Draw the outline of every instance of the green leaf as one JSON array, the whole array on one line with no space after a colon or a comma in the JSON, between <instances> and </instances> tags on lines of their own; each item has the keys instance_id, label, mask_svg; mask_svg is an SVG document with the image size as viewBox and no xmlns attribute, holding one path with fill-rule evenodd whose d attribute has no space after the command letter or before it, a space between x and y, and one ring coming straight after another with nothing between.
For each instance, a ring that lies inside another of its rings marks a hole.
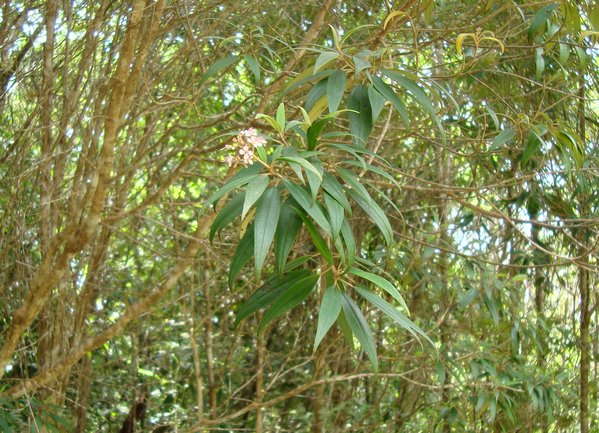
<instances>
[{"instance_id":1,"label":"green leaf","mask_svg":"<svg viewBox=\"0 0 599 433\"><path fill-rule=\"evenodd\" d=\"M328 77L327 84L326 92L328 103L329 112L333 113L337 110L342 99L345 91L346 77L345 72L338 70L332 74Z\"/></svg>"},{"instance_id":2,"label":"green leaf","mask_svg":"<svg viewBox=\"0 0 599 433\"><path fill-rule=\"evenodd\" d=\"M351 267L355 259L356 249L356 245L354 236L350 226L348 222L345 218L341 228L341 234L347 249L347 267Z\"/></svg>"},{"instance_id":3,"label":"green leaf","mask_svg":"<svg viewBox=\"0 0 599 433\"><path fill-rule=\"evenodd\" d=\"M287 162L296 164L302 167L307 171L311 172L315 175L322 181L322 176L319 170L311 163L307 160L303 158L299 157L280 157L279 160Z\"/></svg>"},{"instance_id":4,"label":"green leaf","mask_svg":"<svg viewBox=\"0 0 599 433\"><path fill-rule=\"evenodd\" d=\"M307 269L301 269L289 272L281 276L276 275L268 279L261 287L256 290L240 308L236 314L235 327L244 319L255 312L268 306L298 280L306 277L312 275L311 271Z\"/></svg>"},{"instance_id":5,"label":"green leaf","mask_svg":"<svg viewBox=\"0 0 599 433\"><path fill-rule=\"evenodd\" d=\"M282 182L284 186L295 200L318 225L331 237L331 228L327 218L322 211L311 199L311 197L305 189L300 186L293 183L287 179L283 179Z\"/></svg>"},{"instance_id":6,"label":"green leaf","mask_svg":"<svg viewBox=\"0 0 599 433\"><path fill-rule=\"evenodd\" d=\"M307 134L307 138L308 150L314 150L318 142L318 137L323 128L333 119L329 118L324 118L312 124L308 129L306 133Z\"/></svg>"},{"instance_id":7,"label":"green leaf","mask_svg":"<svg viewBox=\"0 0 599 433\"><path fill-rule=\"evenodd\" d=\"M257 84L260 80L261 76L261 72L259 64L255 58L251 56L246 54L243 59L247 62L250 69L253 75L254 75L255 81Z\"/></svg>"},{"instance_id":8,"label":"green leaf","mask_svg":"<svg viewBox=\"0 0 599 433\"><path fill-rule=\"evenodd\" d=\"M206 205L211 205L218 201L222 197L229 192L234 189L242 186L250 182L258 173L261 169L263 165L256 163L242 169L233 176L218 190L210 196L206 201Z\"/></svg>"},{"instance_id":9,"label":"green leaf","mask_svg":"<svg viewBox=\"0 0 599 433\"><path fill-rule=\"evenodd\" d=\"M352 172L342 168L338 168L337 172L343 179L348 185L352 191L353 191L363 198L366 202L370 203L372 200L369 193L360 181L357 175Z\"/></svg>"},{"instance_id":10,"label":"green leaf","mask_svg":"<svg viewBox=\"0 0 599 433\"><path fill-rule=\"evenodd\" d=\"M374 125L379 116L384 106L386 100L372 85L368 85L368 91L369 101L371 106L372 112L372 121Z\"/></svg>"},{"instance_id":11,"label":"green leaf","mask_svg":"<svg viewBox=\"0 0 599 433\"><path fill-rule=\"evenodd\" d=\"M241 270L253 256L254 244L254 232L253 223L248 228L237 246L234 254L231 260L228 276L228 284L229 288L233 288L235 280Z\"/></svg>"},{"instance_id":12,"label":"green leaf","mask_svg":"<svg viewBox=\"0 0 599 433\"><path fill-rule=\"evenodd\" d=\"M382 312L393 320L404 329L416 337L421 336L427 340L431 345L435 345L424 331L403 314L386 301L374 293L359 287L354 287L357 292Z\"/></svg>"},{"instance_id":13,"label":"green leaf","mask_svg":"<svg viewBox=\"0 0 599 433\"><path fill-rule=\"evenodd\" d=\"M314 67L313 72L316 73L324 66L331 62L339 57L339 53L338 52L330 51L325 51L320 54L315 63Z\"/></svg>"},{"instance_id":14,"label":"green leaf","mask_svg":"<svg viewBox=\"0 0 599 433\"><path fill-rule=\"evenodd\" d=\"M332 232L331 234L333 238L337 237L341 229L344 219L344 209L342 205L336 200L327 193L325 192L323 195L325 204L328 211L331 228Z\"/></svg>"},{"instance_id":15,"label":"green leaf","mask_svg":"<svg viewBox=\"0 0 599 433\"><path fill-rule=\"evenodd\" d=\"M234 55L230 55L218 60L208 68L204 74L200 79L198 84L202 84L212 77L233 64L238 61L238 56Z\"/></svg>"},{"instance_id":16,"label":"green leaf","mask_svg":"<svg viewBox=\"0 0 599 433\"><path fill-rule=\"evenodd\" d=\"M333 70L324 70L314 74L309 74L310 70L307 70L295 79L291 83L285 90L284 94L287 94L309 82L324 79L336 71Z\"/></svg>"},{"instance_id":17,"label":"green leaf","mask_svg":"<svg viewBox=\"0 0 599 433\"><path fill-rule=\"evenodd\" d=\"M436 113L433 103L422 89L414 81L397 71L384 69L382 71L387 77L396 82L396 83L410 92L412 97L431 117L434 120L442 135L443 141L445 141L445 132L442 124Z\"/></svg>"},{"instance_id":18,"label":"green leaf","mask_svg":"<svg viewBox=\"0 0 599 433\"><path fill-rule=\"evenodd\" d=\"M312 274L308 276L297 280L275 300L269 309L265 313L262 320L259 325L258 329L258 333L261 333L264 329L266 325L279 316L283 314L299 304L307 297L314 288L318 280L318 274Z\"/></svg>"},{"instance_id":19,"label":"green leaf","mask_svg":"<svg viewBox=\"0 0 599 433\"><path fill-rule=\"evenodd\" d=\"M326 96L327 86L327 80L321 80L313 86L307 96L305 105L305 109L308 111L312 110L312 109L320 99Z\"/></svg>"},{"instance_id":20,"label":"green leaf","mask_svg":"<svg viewBox=\"0 0 599 433\"><path fill-rule=\"evenodd\" d=\"M241 217L243 221L247 213L251 208L260 198L266 189L269 183L269 178L265 175L258 175L254 178L247 184L245 192L246 192Z\"/></svg>"},{"instance_id":21,"label":"green leaf","mask_svg":"<svg viewBox=\"0 0 599 433\"><path fill-rule=\"evenodd\" d=\"M368 357L375 371L378 371L378 362L374 338L365 318L356 303L344 292L342 295L342 308L346 319L353 333L357 338Z\"/></svg>"},{"instance_id":22,"label":"green leaf","mask_svg":"<svg viewBox=\"0 0 599 433\"><path fill-rule=\"evenodd\" d=\"M355 275L373 283L377 286L385 291L393 297L409 314L409 310L407 305L395 285L386 279L380 276L370 272L364 271L354 267L349 269L349 272Z\"/></svg>"},{"instance_id":23,"label":"green leaf","mask_svg":"<svg viewBox=\"0 0 599 433\"><path fill-rule=\"evenodd\" d=\"M351 349L355 348L354 338L353 337L353 333L345 315L342 309L338 317L338 321L337 322L340 328L345 339L348 343Z\"/></svg>"},{"instance_id":24,"label":"green leaf","mask_svg":"<svg viewBox=\"0 0 599 433\"><path fill-rule=\"evenodd\" d=\"M552 3L542 8L536 13L534 18L529 28L528 33L528 39L532 40L533 36L543 31L546 25L547 20L557 5L557 3Z\"/></svg>"},{"instance_id":25,"label":"green leaf","mask_svg":"<svg viewBox=\"0 0 599 433\"><path fill-rule=\"evenodd\" d=\"M512 128L507 128L503 130L497 135L493 141L493 147L499 147L504 145L505 144L512 142L516 134L515 130Z\"/></svg>"},{"instance_id":26,"label":"green leaf","mask_svg":"<svg viewBox=\"0 0 599 433\"><path fill-rule=\"evenodd\" d=\"M241 214L245 197L245 191L238 194L226 204L215 218L210 228L209 237L210 242L212 243L216 233L220 232L224 227L232 222Z\"/></svg>"},{"instance_id":27,"label":"green leaf","mask_svg":"<svg viewBox=\"0 0 599 433\"><path fill-rule=\"evenodd\" d=\"M374 223L378 226L386 241L387 245L391 245L393 242L393 231L385 213L374 200L367 201L353 190L349 190L348 193L351 197L366 213Z\"/></svg>"},{"instance_id":28,"label":"green leaf","mask_svg":"<svg viewBox=\"0 0 599 433\"><path fill-rule=\"evenodd\" d=\"M288 199L283 205L280 213L279 220L275 237L275 260L278 272L281 274L290 252L300 231L302 225L302 221L293 207L296 202L292 199Z\"/></svg>"},{"instance_id":29,"label":"green leaf","mask_svg":"<svg viewBox=\"0 0 599 433\"><path fill-rule=\"evenodd\" d=\"M280 211L280 194L277 188L272 187L266 191L258 203L256 213L254 225L255 236L254 249L256 275L259 275L263 267L269 249L274 237L278 223Z\"/></svg>"},{"instance_id":30,"label":"green leaf","mask_svg":"<svg viewBox=\"0 0 599 433\"><path fill-rule=\"evenodd\" d=\"M322 186L325 191L342 205L349 215L351 215L351 207L348 201L342 186L335 176L329 173L325 172L323 175L323 179Z\"/></svg>"},{"instance_id":31,"label":"green leaf","mask_svg":"<svg viewBox=\"0 0 599 433\"><path fill-rule=\"evenodd\" d=\"M322 181L322 174L324 170L320 161L316 158L312 158L312 161L310 161L315 168L317 169L318 173L315 173L311 171L306 171L306 175L310 189L311 193L312 201L314 202L319 192Z\"/></svg>"},{"instance_id":32,"label":"green leaf","mask_svg":"<svg viewBox=\"0 0 599 433\"><path fill-rule=\"evenodd\" d=\"M522 167L526 167L533 157L538 153L541 148L543 144L543 140L538 132L533 128L529 132L527 139L520 162Z\"/></svg>"},{"instance_id":33,"label":"green leaf","mask_svg":"<svg viewBox=\"0 0 599 433\"><path fill-rule=\"evenodd\" d=\"M285 107L283 103L280 103L278 107L276 114L276 121L279 126L281 132L285 130L286 118Z\"/></svg>"},{"instance_id":34,"label":"green leaf","mask_svg":"<svg viewBox=\"0 0 599 433\"><path fill-rule=\"evenodd\" d=\"M358 76L360 72L371 67L372 66L369 61L359 56L352 56L355 68L354 73L356 77Z\"/></svg>"},{"instance_id":35,"label":"green leaf","mask_svg":"<svg viewBox=\"0 0 599 433\"><path fill-rule=\"evenodd\" d=\"M313 349L315 351L326 334L337 319L342 307L342 294L335 286L329 286L324 294L320 305L317 329Z\"/></svg>"},{"instance_id":36,"label":"green leaf","mask_svg":"<svg viewBox=\"0 0 599 433\"><path fill-rule=\"evenodd\" d=\"M375 89L387 100L392 104L395 109L400 115L405 125L408 126L409 124L409 118L408 113L405 106L399 97L395 93L381 78L374 76L372 78L372 82Z\"/></svg>"},{"instance_id":37,"label":"green leaf","mask_svg":"<svg viewBox=\"0 0 599 433\"><path fill-rule=\"evenodd\" d=\"M348 113L350 130L354 144L364 146L367 141L372 129L372 110L370 104L367 87L358 84L352 91L349 96L348 107L352 111Z\"/></svg>"},{"instance_id":38,"label":"green leaf","mask_svg":"<svg viewBox=\"0 0 599 433\"><path fill-rule=\"evenodd\" d=\"M313 243L317 250L321 255L329 264L333 265L333 260L332 253L327 245L327 244L314 225L306 216L301 210L298 210L298 214L302 220L312 239Z\"/></svg>"}]
</instances>

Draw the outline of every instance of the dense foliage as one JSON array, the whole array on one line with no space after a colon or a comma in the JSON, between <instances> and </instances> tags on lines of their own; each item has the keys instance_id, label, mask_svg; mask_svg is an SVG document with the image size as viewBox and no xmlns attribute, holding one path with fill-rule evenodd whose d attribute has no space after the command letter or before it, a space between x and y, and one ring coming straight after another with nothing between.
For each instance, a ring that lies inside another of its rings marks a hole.
<instances>
[{"instance_id":1,"label":"dense foliage","mask_svg":"<svg viewBox=\"0 0 599 433\"><path fill-rule=\"evenodd\" d=\"M180 0L8 1L0 7L0 299L0 431L97 432L169 431L374 432L587 432L599 430L599 323L597 309L599 174L598 73L599 4L593 1L409 0L401 2L358 0L221 2Z\"/></svg>"}]
</instances>

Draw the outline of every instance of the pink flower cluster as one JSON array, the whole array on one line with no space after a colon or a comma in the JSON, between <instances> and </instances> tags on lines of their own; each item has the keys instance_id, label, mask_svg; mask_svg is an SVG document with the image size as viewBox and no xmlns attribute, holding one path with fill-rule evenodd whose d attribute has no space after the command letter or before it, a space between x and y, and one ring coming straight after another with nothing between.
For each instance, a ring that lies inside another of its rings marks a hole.
<instances>
[{"instance_id":1,"label":"pink flower cluster","mask_svg":"<svg viewBox=\"0 0 599 433\"><path fill-rule=\"evenodd\" d=\"M229 166L233 166L242 163L247 166L253 162L255 148L263 146L266 144L266 139L258 135L256 130L251 127L240 132L233 140L233 144L227 144L223 149L230 151L235 151L234 154L230 154L225 157L225 161Z\"/></svg>"}]
</instances>

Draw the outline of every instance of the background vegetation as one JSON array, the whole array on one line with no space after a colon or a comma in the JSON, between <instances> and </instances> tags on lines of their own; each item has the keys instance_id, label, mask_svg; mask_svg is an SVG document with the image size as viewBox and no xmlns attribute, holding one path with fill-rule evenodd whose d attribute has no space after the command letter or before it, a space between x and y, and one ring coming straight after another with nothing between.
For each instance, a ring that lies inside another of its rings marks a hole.
<instances>
[{"instance_id":1,"label":"background vegetation","mask_svg":"<svg viewBox=\"0 0 599 433\"><path fill-rule=\"evenodd\" d=\"M5 1L0 8L0 431L131 432L135 431L380 432L598 432L599 337L597 276L599 183L598 58L599 5L593 1L408 0L395 2L359 0L217 2L181 0ZM241 182L220 200L206 200L245 166L225 164L233 138L251 126L266 139L261 177L250 186ZM235 318L244 302L289 260L303 256L301 298L281 302L277 319L263 298L239 325ZM260 203L275 204L278 193L303 219L289 257L267 247L293 228ZM272 227L259 234L263 247L250 248L236 278L227 277L243 232L255 217L254 227ZM259 197L270 186L254 212L228 207L238 190ZM342 315L324 295L331 285L347 295ZM348 204L323 186L325 174L338 180ZM393 307L391 312L367 297L369 293ZM323 341L313 351L316 330Z\"/></svg>"}]
</instances>

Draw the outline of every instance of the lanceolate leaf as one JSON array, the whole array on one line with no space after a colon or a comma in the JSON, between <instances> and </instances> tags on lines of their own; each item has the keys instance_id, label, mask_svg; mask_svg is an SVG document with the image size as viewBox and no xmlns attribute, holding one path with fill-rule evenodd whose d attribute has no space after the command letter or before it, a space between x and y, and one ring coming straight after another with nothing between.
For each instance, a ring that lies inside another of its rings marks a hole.
<instances>
[{"instance_id":1,"label":"lanceolate leaf","mask_svg":"<svg viewBox=\"0 0 599 433\"><path fill-rule=\"evenodd\" d=\"M268 176L264 175L257 175L247 184L245 196L242 213L242 220L244 219L247 213L253 205L257 202L264 192L268 186L269 180Z\"/></svg>"},{"instance_id":2,"label":"lanceolate leaf","mask_svg":"<svg viewBox=\"0 0 599 433\"><path fill-rule=\"evenodd\" d=\"M302 225L302 221L293 207L294 202L291 198L284 203L280 213L278 226L275 236L275 260L278 272L282 274L285 263L298 235Z\"/></svg>"},{"instance_id":3,"label":"lanceolate leaf","mask_svg":"<svg viewBox=\"0 0 599 433\"><path fill-rule=\"evenodd\" d=\"M323 296L320 307L317 328L313 350L315 351L326 334L333 324L334 324L338 317L342 307L342 294L335 286L328 287Z\"/></svg>"},{"instance_id":4,"label":"lanceolate leaf","mask_svg":"<svg viewBox=\"0 0 599 433\"><path fill-rule=\"evenodd\" d=\"M213 204L226 194L234 189L245 185L251 181L258 173L262 167L262 164L256 163L242 169L228 180L221 188L210 196L206 201L207 205L211 205Z\"/></svg>"},{"instance_id":5,"label":"lanceolate leaf","mask_svg":"<svg viewBox=\"0 0 599 433\"><path fill-rule=\"evenodd\" d=\"M320 81L314 85L308 94L306 99L305 108L309 113L319 100L326 96L327 86L327 79ZM316 118L312 118L313 121Z\"/></svg>"},{"instance_id":6,"label":"lanceolate leaf","mask_svg":"<svg viewBox=\"0 0 599 433\"><path fill-rule=\"evenodd\" d=\"M325 51L320 54L315 63L314 67L313 72L316 73L324 66L334 60L338 58L339 54L339 53L332 51Z\"/></svg>"},{"instance_id":7,"label":"lanceolate leaf","mask_svg":"<svg viewBox=\"0 0 599 433\"><path fill-rule=\"evenodd\" d=\"M234 63L238 61L238 56L234 55L230 55L218 60L208 68L204 74L200 79L199 84L203 83L213 76L217 74L221 71L232 65Z\"/></svg>"},{"instance_id":8,"label":"lanceolate leaf","mask_svg":"<svg viewBox=\"0 0 599 433\"><path fill-rule=\"evenodd\" d=\"M215 218L210 228L209 237L210 242L212 243L216 233L220 232L224 227L232 222L241 214L243 205L245 198L245 192L241 192L232 199L226 204Z\"/></svg>"},{"instance_id":9,"label":"lanceolate leaf","mask_svg":"<svg viewBox=\"0 0 599 433\"><path fill-rule=\"evenodd\" d=\"M384 106L386 100L374 87L373 85L368 86L368 91L369 99L372 111L372 118L373 124L377 120Z\"/></svg>"},{"instance_id":10,"label":"lanceolate leaf","mask_svg":"<svg viewBox=\"0 0 599 433\"><path fill-rule=\"evenodd\" d=\"M261 271L269 249L274 237L279 220L280 206L280 194L277 188L273 187L266 191L261 199L258 203L254 225L255 236L254 243L254 250L256 274L259 275Z\"/></svg>"},{"instance_id":11,"label":"lanceolate leaf","mask_svg":"<svg viewBox=\"0 0 599 433\"><path fill-rule=\"evenodd\" d=\"M253 256L254 242L254 231L253 226L250 226L240 241L231 260L231 262L228 277L228 284L230 288L232 288L235 280L241 270L251 258Z\"/></svg>"},{"instance_id":12,"label":"lanceolate leaf","mask_svg":"<svg viewBox=\"0 0 599 433\"><path fill-rule=\"evenodd\" d=\"M307 160L303 158L299 157L280 157L279 160L287 162L296 164L300 166L306 170L311 172L315 175L320 179L322 179L322 176L319 170L311 163Z\"/></svg>"},{"instance_id":13,"label":"lanceolate leaf","mask_svg":"<svg viewBox=\"0 0 599 433\"><path fill-rule=\"evenodd\" d=\"M328 263L333 264L333 259L331 251L313 223L305 216L301 210L298 210L298 214L302 220L311 237L315 247L322 256Z\"/></svg>"},{"instance_id":14,"label":"lanceolate leaf","mask_svg":"<svg viewBox=\"0 0 599 433\"><path fill-rule=\"evenodd\" d=\"M344 220L344 208L340 203L325 192L323 195L324 200L328 211L330 224L331 224L332 236L334 239L338 235L341 229L342 224Z\"/></svg>"},{"instance_id":15,"label":"lanceolate leaf","mask_svg":"<svg viewBox=\"0 0 599 433\"><path fill-rule=\"evenodd\" d=\"M327 193L341 204L347 212L351 215L351 207L348 201L342 186L335 176L329 173L325 172L323 175L323 179L322 186Z\"/></svg>"},{"instance_id":16,"label":"lanceolate leaf","mask_svg":"<svg viewBox=\"0 0 599 433\"><path fill-rule=\"evenodd\" d=\"M329 112L331 113L336 112L343 97L343 95L345 90L346 78L345 72L339 70L334 73L328 77L326 93L327 95Z\"/></svg>"},{"instance_id":17,"label":"lanceolate leaf","mask_svg":"<svg viewBox=\"0 0 599 433\"><path fill-rule=\"evenodd\" d=\"M270 278L248 298L248 300L241 306L236 315L235 326L241 321L258 310L266 308L271 303L279 296L287 290L294 282L312 275L311 271L304 269L291 271L281 276L276 275Z\"/></svg>"},{"instance_id":18,"label":"lanceolate leaf","mask_svg":"<svg viewBox=\"0 0 599 433\"><path fill-rule=\"evenodd\" d=\"M311 274L309 276L296 280L276 299L268 310L264 315L262 320L258 328L258 333L262 332L265 326L272 320L288 311L302 302L310 293L314 288L318 280L318 274Z\"/></svg>"},{"instance_id":19,"label":"lanceolate leaf","mask_svg":"<svg viewBox=\"0 0 599 433\"><path fill-rule=\"evenodd\" d=\"M413 98L432 118L437 125L442 136L443 141L445 141L445 132L442 124L436 113L435 109L431 100L422 89L415 82L398 71L388 70L381 70L385 75L410 92L410 93Z\"/></svg>"},{"instance_id":20,"label":"lanceolate leaf","mask_svg":"<svg viewBox=\"0 0 599 433\"><path fill-rule=\"evenodd\" d=\"M394 299L400 303L405 310L409 312L408 307L401 295L395 286L390 282L384 278L380 276L370 272L364 271L354 267L353 267L348 271L355 275L371 282L391 295Z\"/></svg>"},{"instance_id":21,"label":"lanceolate leaf","mask_svg":"<svg viewBox=\"0 0 599 433\"><path fill-rule=\"evenodd\" d=\"M364 146L370 135L372 128L372 110L370 104L367 87L359 85L353 89L349 97L348 108L353 111L348 112L350 129L354 143L361 146Z\"/></svg>"},{"instance_id":22,"label":"lanceolate leaf","mask_svg":"<svg viewBox=\"0 0 599 433\"><path fill-rule=\"evenodd\" d=\"M395 93L383 80L378 77L374 76L372 80L374 87L385 99L389 101L400 115L406 127L409 123L409 119L408 114L406 108L404 104L401 100Z\"/></svg>"},{"instance_id":23,"label":"lanceolate leaf","mask_svg":"<svg viewBox=\"0 0 599 433\"><path fill-rule=\"evenodd\" d=\"M318 225L330 236L331 234L331 228L327 218L322 211L316 204L312 202L310 194L302 187L293 183L286 179L283 179L282 182L284 186L295 200Z\"/></svg>"},{"instance_id":24,"label":"lanceolate leaf","mask_svg":"<svg viewBox=\"0 0 599 433\"><path fill-rule=\"evenodd\" d=\"M374 200L370 200L369 202L365 201L364 198L353 190L349 190L348 193L351 197L366 213L370 218L380 229L387 244L390 245L393 243L393 231L385 213Z\"/></svg>"},{"instance_id":25,"label":"lanceolate leaf","mask_svg":"<svg viewBox=\"0 0 599 433\"><path fill-rule=\"evenodd\" d=\"M374 338L365 318L356 303L344 292L342 295L342 306L345 317L353 333L357 338L368 357L375 371L378 371L378 362Z\"/></svg>"},{"instance_id":26,"label":"lanceolate leaf","mask_svg":"<svg viewBox=\"0 0 599 433\"><path fill-rule=\"evenodd\" d=\"M364 201L370 203L372 200L369 193L366 189L361 183L357 176L353 173L347 170L342 168L338 168L337 171L338 173L345 181L351 188L352 191L361 196Z\"/></svg>"},{"instance_id":27,"label":"lanceolate leaf","mask_svg":"<svg viewBox=\"0 0 599 433\"><path fill-rule=\"evenodd\" d=\"M352 231L348 221L344 219L341 229L341 234L347 249L347 267L351 267L355 259L356 248L355 239Z\"/></svg>"},{"instance_id":28,"label":"lanceolate leaf","mask_svg":"<svg viewBox=\"0 0 599 433\"><path fill-rule=\"evenodd\" d=\"M244 55L244 58L253 74L256 82L257 83L260 81L261 73L259 64L255 58L251 56L247 55Z\"/></svg>"},{"instance_id":29,"label":"lanceolate leaf","mask_svg":"<svg viewBox=\"0 0 599 433\"><path fill-rule=\"evenodd\" d=\"M423 337L433 345L433 343L423 330L414 323L408 318L386 301L377 295L365 289L358 287L354 287L357 292L381 311L413 335L417 337L419 335Z\"/></svg>"}]
</instances>

